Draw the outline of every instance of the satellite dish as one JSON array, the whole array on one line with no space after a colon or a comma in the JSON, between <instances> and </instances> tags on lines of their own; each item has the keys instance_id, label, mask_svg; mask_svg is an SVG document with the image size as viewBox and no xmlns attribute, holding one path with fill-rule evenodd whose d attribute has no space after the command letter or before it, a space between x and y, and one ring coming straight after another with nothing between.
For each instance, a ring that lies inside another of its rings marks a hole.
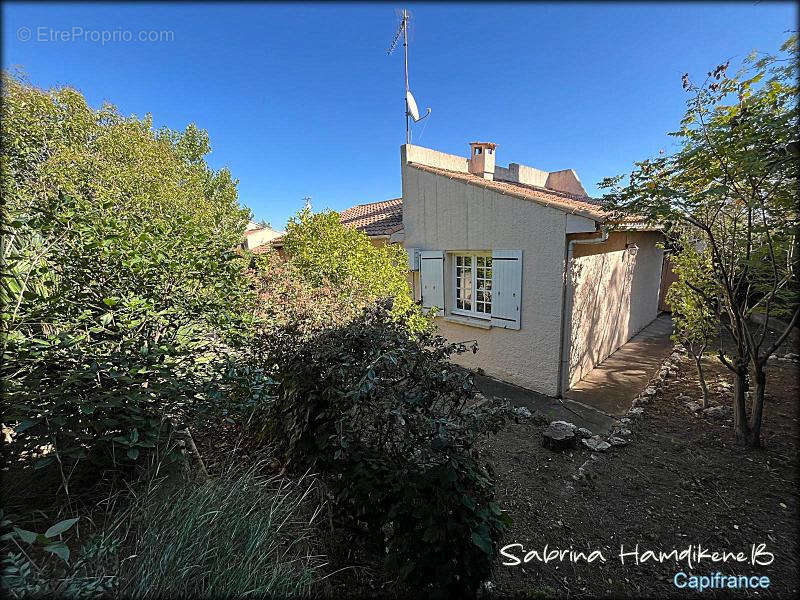
<instances>
[{"instance_id":1,"label":"satellite dish","mask_svg":"<svg viewBox=\"0 0 800 600\"><path fill-rule=\"evenodd\" d=\"M425 118L431 113L431 109L427 108L426 114L420 117L418 108L415 100L410 90L406 92L407 113L415 122L419 122L421 120Z\"/></svg>"}]
</instances>

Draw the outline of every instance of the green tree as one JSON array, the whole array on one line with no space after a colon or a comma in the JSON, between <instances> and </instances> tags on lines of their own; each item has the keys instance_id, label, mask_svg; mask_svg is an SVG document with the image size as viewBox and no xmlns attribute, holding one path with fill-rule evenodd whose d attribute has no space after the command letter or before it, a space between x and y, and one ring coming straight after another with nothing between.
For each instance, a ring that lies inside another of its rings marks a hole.
<instances>
[{"instance_id":1,"label":"green tree","mask_svg":"<svg viewBox=\"0 0 800 600\"><path fill-rule=\"evenodd\" d=\"M605 198L620 216L634 213L669 227L687 226L697 235L710 255L712 293L685 280L686 285L702 297L709 311L720 316L720 321L731 343L721 345L717 356L735 374L734 411L736 441L742 445L759 446L766 381L766 361L782 343L798 320L798 178L798 84L798 39L794 34L782 47L780 56L750 54L735 75L728 75L729 62L716 67L701 85L684 75L683 86L689 95L686 114L678 131L674 132L680 147L674 154L638 162L625 183L622 176L604 180L602 185L611 189ZM754 371L756 390L749 416L746 402L749 367ZM768 336L768 324L778 318L789 322L775 339Z\"/></svg>"},{"instance_id":2,"label":"green tree","mask_svg":"<svg viewBox=\"0 0 800 600\"><path fill-rule=\"evenodd\" d=\"M672 309L674 328L673 340L682 344L695 364L702 396L702 408L708 407L708 391L702 361L705 351L714 341L719 332L719 321L716 314L705 301L705 297L710 297L714 294L711 256L707 250L698 248L699 242L685 232L681 240L679 250L672 254L672 266L679 279L671 285L667 293L666 300Z\"/></svg>"},{"instance_id":3,"label":"green tree","mask_svg":"<svg viewBox=\"0 0 800 600\"><path fill-rule=\"evenodd\" d=\"M245 274L247 260L233 250L240 242L250 214L238 206L236 184L227 170L212 171L202 158L210 149L207 133L191 124L183 133L153 129L151 118L122 117L111 104L94 111L79 92L68 87L44 91L4 73L2 97L2 265L2 379L7 407L3 420L15 427L14 450L29 453L47 442L56 449L44 461L76 460L88 455L106 460L137 459L140 449L152 447L165 418L179 427L195 406L208 400L208 386L218 379L218 366L228 349L247 339L254 298Z\"/></svg>"},{"instance_id":4,"label":"green tree","mask_svg":"<svg viewBox=\"0 0 800 600\"><path fill-rule=\"evenodd\" d=\"M316 213L303 209L289 221L284 242L285 251L291 265L312 287L319 288L329 286L336 290L344 302L357 309L380 298L393 298L393 314L400 315L410 311L412 315L408 322L412 328L418 329L426 326L427 322L418 306L413 303L408 278L408 261L406 251L398 244L374 245L363 232L341 224L338 213L331 211Z\"/></svg>"}]
</instances>

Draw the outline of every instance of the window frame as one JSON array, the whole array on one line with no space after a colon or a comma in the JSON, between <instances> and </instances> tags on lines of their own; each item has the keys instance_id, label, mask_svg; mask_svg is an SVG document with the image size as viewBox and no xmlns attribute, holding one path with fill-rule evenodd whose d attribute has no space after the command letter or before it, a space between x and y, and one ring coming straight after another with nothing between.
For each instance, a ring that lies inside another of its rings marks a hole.
<instances>
[{"instance_id":1,"label":"window frame","mask_svg":"<svg viewBox=\"0 0 800 600\"><path fill-rule=\"evenodd\" d=\"M450 314L491 321L492 316L491 312L492 300L488 302L489 308L489 312L480 312L475 308L469 310L461 308L457 308L458 295L457 280L458 272L457 257L471 257L471 283L473 295L471 302L472 308L477 306L477 294L478 290L477 285L477 260L480 256L492 262L492 255L491 251L451 251L449 253L452 264L452 269L451 274L452 280L450 288L452 295L450 306ZM491 282L493 279L493 269L491 278L482 278Z\"/></svg>"}]
</instances>

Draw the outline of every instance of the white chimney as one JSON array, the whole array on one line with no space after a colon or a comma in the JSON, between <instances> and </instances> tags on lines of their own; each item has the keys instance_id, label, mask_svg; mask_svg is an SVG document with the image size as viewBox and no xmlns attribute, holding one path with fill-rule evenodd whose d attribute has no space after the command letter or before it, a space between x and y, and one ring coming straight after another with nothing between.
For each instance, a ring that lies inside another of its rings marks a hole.
<instances>
[{"instance_id":1,"label":"white chimney","mask_svg":"<svg viewBox=\"0 0 800 600\"><path fill-rule=\"evenodd\" d=\"M495 168L495 152L496 144L489 142L471 142L470 147L469 172L486 179L493 180Z\"/></svg>"}]
</instances>

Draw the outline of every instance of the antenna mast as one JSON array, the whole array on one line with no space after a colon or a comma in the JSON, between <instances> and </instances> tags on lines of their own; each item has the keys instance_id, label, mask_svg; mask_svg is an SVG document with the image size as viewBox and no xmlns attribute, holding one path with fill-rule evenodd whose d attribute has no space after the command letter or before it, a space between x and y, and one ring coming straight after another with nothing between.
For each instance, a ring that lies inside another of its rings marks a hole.
<instances>
[{"instance_id":1,"label":"antenna mast","mask_svg":"<svg viewBox=\"0 0 800 600\"><path fill-rule=\"evenodd\" d=\"M408 33L410 17L410 13L404 8L400 14L401 20L397 31L386 54L392 54L398 43L401 35L403 36L404 58L405 88L406 108L405 112L406 128L406 143L409 144L411 140L410 118L417 122L427 117L430 113L430 109L428 109L426 114L420 117L416 103L410 91L409 82L408 55Z\"/></svg>"},{"instance_id":2,"label":"antenna mast","mask_svg":"<svg viewBox=\"0 0 800 600\"><path fill-rule=\"evenodd\" d=\"M405 90L407 95L409 91L408 59L408 21L409 17L407 9L403 9L402 16L401 27L403 31L404 41L404 53L405 75ZM406 106L405 114L406 124L406 143L410 145L410 127L408 106Z\"/></svg>"}]
</instances>

